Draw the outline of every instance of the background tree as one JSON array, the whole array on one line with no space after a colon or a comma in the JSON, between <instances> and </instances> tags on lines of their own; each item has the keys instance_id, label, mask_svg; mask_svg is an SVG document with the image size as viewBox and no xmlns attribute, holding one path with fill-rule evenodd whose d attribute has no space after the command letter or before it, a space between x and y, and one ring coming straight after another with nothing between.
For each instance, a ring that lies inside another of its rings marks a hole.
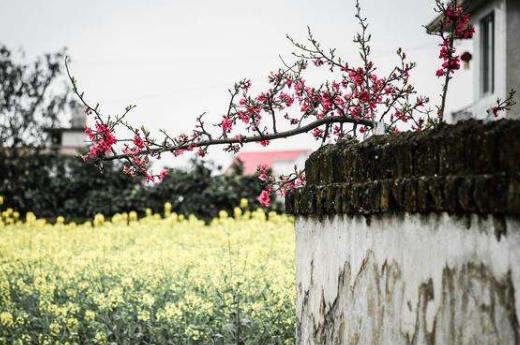
<instances>
[{"instance_id":1,"label":"background tree","mask_svg":"<svg viewBox=\"0 0 520 345\"><path fill-rule=\"evenodd\" d=\"M0 195L4 197L5 207L11 207L22 215L33 211L38 217L53 221L57 216L63 216L68 221L83 221L92 219L98 212L108 218L117 213L135 211L141 215L145 215L145 209L150 208L156 213L163 213L165 203L170 203L172 207L171 211L185 216L194 215L207 221L217 217L221 209L232 215L242 199L247 199L250 210L260 206L255 197L262 189L261 182L256 175L242 176L239 165L229 174L214 173L217 169L207 162L200 160L193 160L188 170L172 169L161 184L145 184L142 179L137 179L121 173L121 162L107 162L101 172L94 164L85 164L77 157L59 155L49 153L18 156L0 160ZM280 211L280 205L273 205L272 210Z\"/></svg>"},{"instance_id":2,"label":"background tree","mask_svg":"<svg viewBox=\"0 0 520 345\"><path fill-rule=\"evenodd\" d=\"M68 84L64 82L62 62L65 50L50 54L46 54L32 62L24 62L24 52L16 54L4 45L0 43L0 148L8 148L8 150L0 150L0 153L18 154L21 148L39 149L44 145L47 139L47 135L43 128L52 128L60 123L60 117L78 102L71 98Z\"/></svg>"}]
</instances>

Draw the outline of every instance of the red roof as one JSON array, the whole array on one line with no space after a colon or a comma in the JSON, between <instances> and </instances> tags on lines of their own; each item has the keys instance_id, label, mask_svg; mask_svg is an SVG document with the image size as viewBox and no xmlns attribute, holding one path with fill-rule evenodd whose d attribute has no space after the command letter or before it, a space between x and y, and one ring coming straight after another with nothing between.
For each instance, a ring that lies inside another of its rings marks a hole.
<instances>
[{"instance_id":1,"label":"red roof","mask_svg":"<svg viewBox=\"0 0 520 345\"><path fill-rule=\"evenodd\" d=\"M250 152L242 152L237 155L234 160L241 160L244 165L244 175L254 174L256 172L258 165L265 164L268 168L272 168L274 162L287 161L293 161L302 155L308 155L311 151L303 149L304 150L296 150L274 151Z\"/></svg>"}]
</instances>

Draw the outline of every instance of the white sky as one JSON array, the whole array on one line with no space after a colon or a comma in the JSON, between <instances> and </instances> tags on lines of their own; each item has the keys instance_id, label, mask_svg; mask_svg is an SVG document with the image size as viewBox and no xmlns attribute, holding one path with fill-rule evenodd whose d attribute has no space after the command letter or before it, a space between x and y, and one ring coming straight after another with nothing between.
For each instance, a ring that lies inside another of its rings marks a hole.
<instances>
[{"instance_id":1,"label":"white sky","mask_svg":"<svg viewBox=\"0 0 520 345\"><path fill-rule=\"evenodd\" d=\"M227 90L236 81L245 77L250 78L254 85L265 85L267 73L280 67L278 55L288 58L294 49L285 37L286 33L302 42L306 37L306 26L310 25L316 37L327 47L335 47L347 61L357 61L357 52L353 47L352 39L357 29L352 0L264 0L260 1L240 0L161 0L0 0L0 41L13 49L24 48L29 58L66 47L72 60L72 70L89 100L100 103L105 113L119 113L128 104L138 104L129 119L136 124L145 124L151 129L165 128L175 134L189 131L193 127L196 116L206 110L215 120L226 111L228 100ZM364 12L368 18L373 39L372 47L374 59L384 75L396 60L394 53L400 45L418 66L410 79L421 94L429 95L434 103L439 99L440 82L434 75L439 66L437 39L426 35L423 25L429 22L435 15L433 11L434 0L361 0ZM448 111L463 107L471 102L471 72L462 70L456 77L448 101ZM268 149L307 148L316 145L307 137L298 137L272 144ZM215 147L209 157L226 166L230 156ZM259 150L260 146L253 144L243 150ZM177 159L172 165L183 165L186 159Z\"/></svg>"}]
</instances>

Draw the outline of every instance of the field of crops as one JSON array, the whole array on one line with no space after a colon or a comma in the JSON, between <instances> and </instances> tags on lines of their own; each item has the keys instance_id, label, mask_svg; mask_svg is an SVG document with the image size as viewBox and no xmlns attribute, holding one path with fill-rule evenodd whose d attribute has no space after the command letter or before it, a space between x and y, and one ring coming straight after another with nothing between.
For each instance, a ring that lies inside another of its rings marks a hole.
<instances>
[{"instance_id":1,"label":"field of crops","mask_svg":"<svg viewBox=\"0 0 520 345\"><path fill-rule=\"evenodd\" d=\"M249 212L246 207L236 208L234 218L223 212L209 226L192 217L187 219L165 211L165 215L150 215L139 220L135 213L118 215L107 221L99 214L91 224L66 224L60 217L51 225L29 214L23 221L13 210L3 210L0 225L0 344L294 344L295 331L294 310L294 256L293 221L289 217L271 214L268 218L262 211Z\"/></svg>"}]
</instances>

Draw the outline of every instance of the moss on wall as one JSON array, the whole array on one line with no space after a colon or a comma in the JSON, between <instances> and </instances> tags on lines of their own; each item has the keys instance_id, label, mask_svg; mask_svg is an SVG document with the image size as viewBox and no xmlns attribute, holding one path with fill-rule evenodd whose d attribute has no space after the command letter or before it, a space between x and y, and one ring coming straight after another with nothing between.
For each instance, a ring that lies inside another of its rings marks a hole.
<instances>
[{"instance_id":1,"label":"moss on wall","mask_svg":"<svg viewBox=\"0 0 520 345\"><path fill-rule=\"evenodd\" d=\"M478 121L468 121L453 125L443 125L431 130L420 132L411 132L382 136L375 136L364 142L349 141L326 146L312 154L306 163L307 186L289 193L286 199L287 212L297 215L368 214L395 213L420 213L443 212L458 214L475 213L479 214L520 215L520 121L501 120L485 124Z\"/></svg>"}]
</instances>

